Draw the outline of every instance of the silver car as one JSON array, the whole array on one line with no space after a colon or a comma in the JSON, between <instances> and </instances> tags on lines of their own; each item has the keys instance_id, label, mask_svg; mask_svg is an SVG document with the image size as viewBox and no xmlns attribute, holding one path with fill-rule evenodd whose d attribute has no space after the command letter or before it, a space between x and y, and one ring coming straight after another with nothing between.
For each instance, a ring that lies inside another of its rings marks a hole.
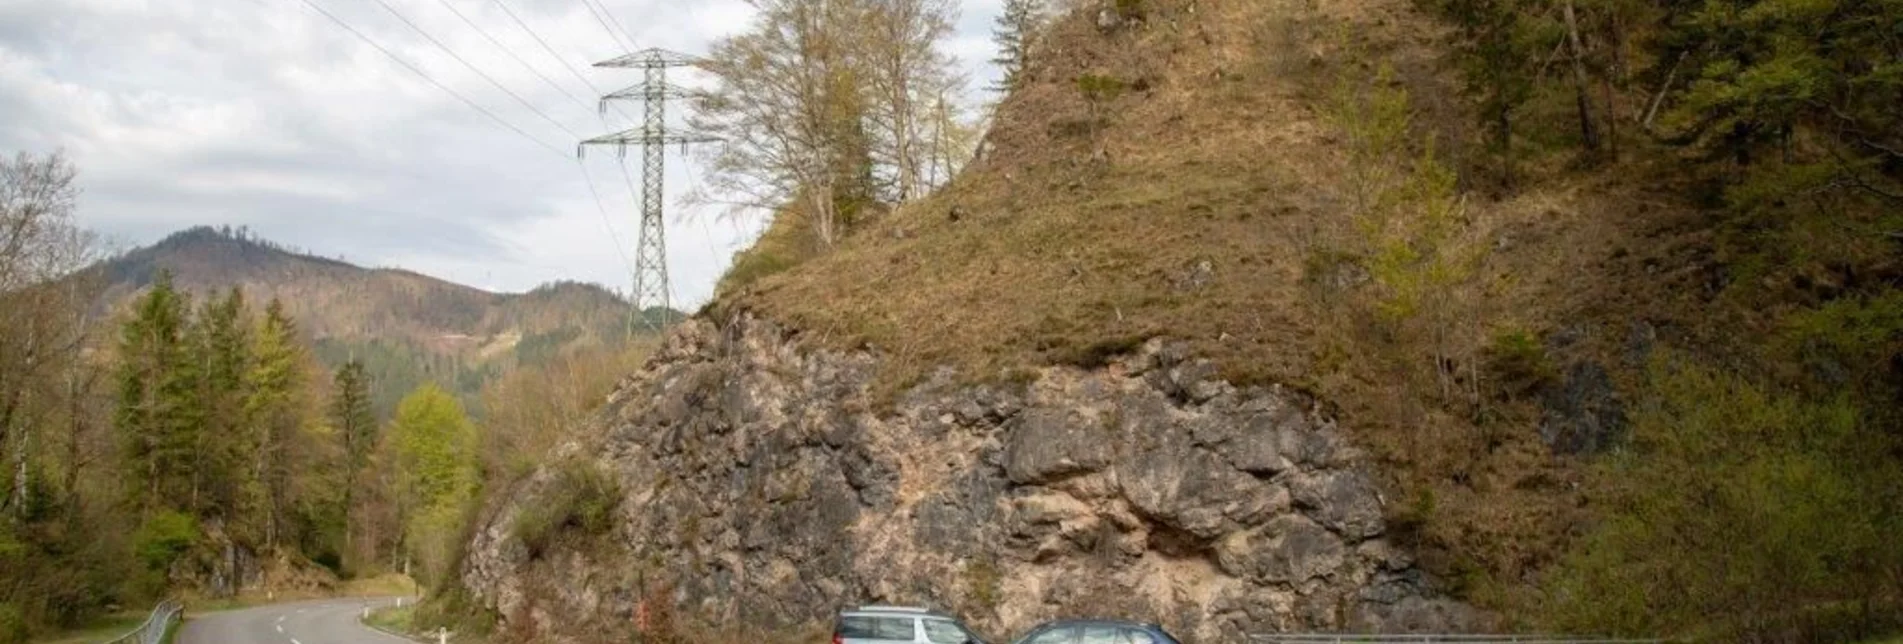
<instances>
[{"instance_id":1,"label":"silver car","mask_svg":"<svg viewBox=\"0 0 1903 644\"><path fill-rule=\"evenodd\" d=\"M840 612L836 618L832 644L985 644L955 617L922 608L893 606L865 606Z\"/></svg>"}]
</instances>

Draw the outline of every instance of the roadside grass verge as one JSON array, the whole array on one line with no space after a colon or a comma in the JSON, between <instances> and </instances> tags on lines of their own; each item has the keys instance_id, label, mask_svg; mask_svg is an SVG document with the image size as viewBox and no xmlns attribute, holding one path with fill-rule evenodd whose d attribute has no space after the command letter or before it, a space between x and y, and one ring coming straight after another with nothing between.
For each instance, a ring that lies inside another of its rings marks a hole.
<instances>
[{"instance_id":1,"label":"roadside grass verge","mask_svg":"<svg viewBox=\"0 0 1903 644\"><path fill-rule=\"evenodd\" d=\"M79 628L60 632L28 640L29 644L92 644L125 634L138 626L149 617L149 612L136 612L126 611L103 616Z\"/></svg>"},{"instance_id":2,"label":"roadside grass verge","mask_svg":"<svg viewBox=\"0 0 1903 644\"><path fill-rule=\"evenodd\" d=\"M391 606L373 610L364 621L366 625L401 634L411 633L414 629L415 604L410 604L401 607Z\"/></svg>"}]
</instances>

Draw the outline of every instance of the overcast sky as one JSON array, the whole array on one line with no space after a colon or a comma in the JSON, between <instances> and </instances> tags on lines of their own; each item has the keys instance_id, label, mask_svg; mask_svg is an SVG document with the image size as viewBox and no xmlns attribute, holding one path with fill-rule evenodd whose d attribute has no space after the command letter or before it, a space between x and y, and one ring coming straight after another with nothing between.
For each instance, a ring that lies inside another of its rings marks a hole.
<instances>
[{"instance_id":1,"label":"overcast sky","mask_svg":"<svg viewBox=\"0 0 1903 644\"><path fill-rule=\"evenodd\" d=\"M583 0L381 0L549 118L545 119L478 75L373 0L308 0L525 134L514 132L408 70L301 0L0 0L0 150L66 151L82 172L81 222L126 247L144 245L193 224L247 226L270 240L365 265L402 267L492 290L520 291L556 279L583 280L626 290L636 223L636 201L612 151L594 148L580 165L574 158L575 139L629 126L621 115L598 116L590 91L568 66L605 92L636 83L638 71L591 68L589 64L622 53L612 35L624 28L636 44L698 53L712 40L745 27L750 13L742 0L603 0L610 19L606 28ZM677 200L700 176L690 162L670 151L668 244L676 302L689 307L705 300L733 254L751 240L762 221L716 219L717 209L693 210ZM948 47L974 76L970 98L983 100L989 28L1001 0L965 0L957 37ZM505 13L505 5L560 55L559 63ZM509 55L510 51L561 88L552 87ZM600 190L602 206L590 195L583 169ZM626 164L638 185L638 155Z\"/></svg>"}]
</instances>

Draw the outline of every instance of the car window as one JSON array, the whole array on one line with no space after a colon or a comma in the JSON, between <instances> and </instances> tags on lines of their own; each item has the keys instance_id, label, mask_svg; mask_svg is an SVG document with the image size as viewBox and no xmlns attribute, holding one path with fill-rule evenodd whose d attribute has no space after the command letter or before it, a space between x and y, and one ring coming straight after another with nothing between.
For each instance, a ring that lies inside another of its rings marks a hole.
<instances>
[{"instance_id":1,"label":"car window","mask_svg":"<svg viewBox=\"0 0 1903 644\"><path fill-rule=\"evenodd\" d=\"M847 639L893 640L910 642L914 640L915 632L912 618L902 617L846 616L841 618L836 630L838 635Z\"/></svg>"},{"instance_id":2,"label":"car window","mask_svg":"<svg viewBox=\"0 0 1903 644\"><path fill-rule=\"evenodd\" d=\"M1147 632L1139 629L1125 629L1125 635L1127 644L1158 644L1153 636Z\"/></svg>"},{"instance_id":3,"label":"car window","mask_svg":"<svg viewBox=\"0 0 1903 644\"><path fill-rule=\"evenodd\" d=\"M1123 629L1112 626L1086 626L1079 644L1128 644L1129 641Z\"/></svg>"},{"instance_id":4,"label":"car window","mask_svg":"<svg viewBox=\"0 0 1903 644\"><path fill-rule=\"evenodd\" d=\"M967 632L954 622L942 620L924 620L922 624L928 641L934 644L962 644L972 639Z\"/></svg>"},{"instance_id":5,"label":"car window","mask_svg":"<svg viewBox=\"0 0 1903 644\"><path fill-rule=\"evenodd\" d=\"M1035 634L1021 644L1073 644L1075 641L1074 637L1076 629L1069 627L1057 627Z\"/></svg>"}]
</instances>

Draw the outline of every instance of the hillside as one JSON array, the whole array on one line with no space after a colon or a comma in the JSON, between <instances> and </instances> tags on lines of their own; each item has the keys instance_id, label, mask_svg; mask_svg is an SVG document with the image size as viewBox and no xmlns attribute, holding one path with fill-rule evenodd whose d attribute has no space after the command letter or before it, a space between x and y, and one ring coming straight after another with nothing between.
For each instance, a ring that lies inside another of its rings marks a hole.
<instances>
[{"instance_id":1,"label":"hillside","mask_svg":"<svg viewBox=\"0 0 1903 644\"><path fill-rule=\"evenodd\" d=\"M1491 19L1558 21L1573 3L1224 0L1079 1L1044 33L1022 83L999 104L979 158L939 192L868 220L825 249L791 205L723 280L720 298L618 391L586 437L483 515L462 580L522 641L625 623L635 598L672 602L706 622L796 629L849 602L931 602L993 630L1016 631L1052 615L1108 614L1160 620L1203 641L1239 641L1255 631L1476 629L1679 637L1707 641L1851 641L1896 629L1903 554L1886 535L1902 528L1903 266L1894 147L1845 164L1844 132L1898 142L1899 122L1839 110L1762 125L1776 110L1739 96L1811 91L1870 68L1803 61L1738 72L1771 56L1736 46L1755 30L1894 44L1879 20L1839 21L1874 4L1705 13L1670 4L1584 4L1596 61L1567 69L1565 27L1543 22L1513 43ZM1891 65L1841 102L1881 113L1903 95ZM1499 118L1481 118L1500 80L1482 75L1511 67L1532 78ZM1671 60L1709 56L1695 84ZM1829 70L1813 83L1784 86L1797 70ZM1502 146L1489 130L1510 120Z\"/></svg>"},{"instance_id":2,"label":"hillside","mask_svg":"<svg viewBox=\"0 0 1903 644\"><path fill-rule=\"evenodd\" d=\"M99 267L107 284L100 301L101 310L117 311L143 291L161 270L170 271L177 287L202 299L205 294L239 288L251 303L278 299L316 345L319 359L333 368L352 357L364 361L376 383L377 409L386 415L399 397L424 380L435 379L468 397L508 367L540 363L565 352L625 342L629 328L627 301L596 285L564 282L542 286L525 293L493 293L400 269L367 269L341 261L293 251L244 233L200 227L173 234L157 243L116 256Z\"/></svg>"}]
</instances>

